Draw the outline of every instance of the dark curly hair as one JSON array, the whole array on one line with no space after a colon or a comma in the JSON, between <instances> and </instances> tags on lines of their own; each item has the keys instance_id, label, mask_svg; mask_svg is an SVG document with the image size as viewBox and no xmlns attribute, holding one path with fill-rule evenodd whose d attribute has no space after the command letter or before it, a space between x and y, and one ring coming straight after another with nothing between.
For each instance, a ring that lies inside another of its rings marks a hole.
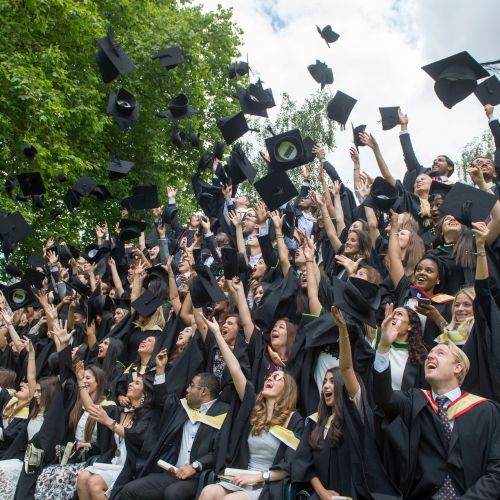
<instances>
[{"instance_id":1,"label":"dark curly hair","mask_svg":"<svg viewBox=\"0 0 500 500\"><path fill-rule=\"evenodd\" d=\"M410 363L416 365L420 365L424 363L427 353L427 349L424 343L422 328L419 316L415 311L408 307L404 306L409 318L408 340L408 350Z\"/></svg>"}]
</instances>

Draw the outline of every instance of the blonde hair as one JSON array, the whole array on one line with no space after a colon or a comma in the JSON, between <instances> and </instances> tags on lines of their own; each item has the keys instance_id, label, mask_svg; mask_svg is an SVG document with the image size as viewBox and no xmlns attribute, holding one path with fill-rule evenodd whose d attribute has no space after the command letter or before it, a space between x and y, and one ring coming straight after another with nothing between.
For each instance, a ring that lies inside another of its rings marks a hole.
<instances>
[{"instance_id":1,"label":"blonde hair","mask_svg":"<svg viewBox=\"0 0 500 500\"><path fill-rule=\"evenodd\" d=\"M149 316L139 316L139 319L133 324L138 327L143 331L152 330L163 330L165 324L165 320L162 306L159 306L154 313Z\"/></svg>"},{"instance_id":2,"label":"blonde hair","mask_svg":"<svg viewBox=\"0 0 500 500\"><path fill-rule=\"evenodd\" d=\"M251 430L252 435L257 435L264 431L268 431L271 426L276 425L284 425L288 420L291 413L295 411L298 397L298 389L294 378L286 372L283 372L284 376L284 389L275 403L272 416L268 420L265 397L263 396L262 391L257 395L252 413L250 418Z\"/></svg>"},{"instance_id":3,"label":"blonde hair","mask_svg":"<svg viewBox=\"0 0 500 500\"><path fill-rule=\"evenodd\" d=\"M470 363L469 359L462 349L458 347L450 340L443 340L438 343L438 345L447 345L450 351L455 358L455 362L462 365L462 370L456 375L458 380L459 386L462 385L469 371L470 367Z\"/></svg>"},{"instance_id":4,"label":"blonde hair","mask_svg":"<svg viewBox=\"0 0 500 500\"><path fill-rule=\"evenodd\" d=\"M460 294L464 294L473 302L475 301L476 295L475 289L472 287L467 287L461 289L456 293L452 309L453 313L452 315L452 319L447 328L447 330L456 330L461 324L457 322L455 312L454 313L456 299ZM465 321L470 323L475 317L472 316L469 318Z\"/></svg>"}]
</instances>

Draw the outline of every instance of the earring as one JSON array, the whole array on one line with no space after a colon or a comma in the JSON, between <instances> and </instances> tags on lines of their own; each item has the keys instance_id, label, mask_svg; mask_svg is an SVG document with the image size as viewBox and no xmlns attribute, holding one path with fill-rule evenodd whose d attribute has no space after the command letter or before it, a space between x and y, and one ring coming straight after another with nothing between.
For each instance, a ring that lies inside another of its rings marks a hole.
<instances>
[{"instance_id":1,"label":"earring","mask_svg":"<svg viewBox=\"0 0 500 500\"><path fill-rule=\"evenodd\" d=\"M143 395L140 400L139 403L140 407L141 406L144 404L145 400L145 399L144 395Z\"/></svg>"}]
</instances>

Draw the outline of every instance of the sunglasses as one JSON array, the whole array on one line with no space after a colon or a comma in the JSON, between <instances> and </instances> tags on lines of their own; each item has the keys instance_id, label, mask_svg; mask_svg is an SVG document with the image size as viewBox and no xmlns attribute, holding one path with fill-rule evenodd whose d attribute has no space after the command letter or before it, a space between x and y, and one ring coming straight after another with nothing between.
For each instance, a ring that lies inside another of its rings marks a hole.
<instances>
[{"instance_id":1,"label":"sunglasses","mask_svg":"<svg viewBox=\"0 0 500 500\"><path fill-rule=\"evenodd\" d=\"M275 372L270 375L266 377L265 381L270 381L268 380L277 381L275 382L279 381L284 380L284 373L282 372Z\"/></svg>"}]
</instances>

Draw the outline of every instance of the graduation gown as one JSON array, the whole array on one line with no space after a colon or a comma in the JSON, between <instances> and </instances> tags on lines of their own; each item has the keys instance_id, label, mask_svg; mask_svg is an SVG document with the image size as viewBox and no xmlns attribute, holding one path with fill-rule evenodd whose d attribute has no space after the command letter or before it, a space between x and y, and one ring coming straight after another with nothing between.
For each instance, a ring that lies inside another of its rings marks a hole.
<instances>
[{"instance_id":1,"label":"graduation gown","mask_svg":"<svg viewBox=\"0 0 500 500\"><path fill-rule=\"evenodd\" d=\"M248 439L251 429L250 418L255 402L256 395L252 382L247 382L243 401L235 397L220 433L220 441L217 450L215 465L216 473L220 475L224 472L225 467L248 469L250 457ZM281 469L289 472L295 455L295 450L281 442L274 459L271 470ZM258 500L271 500L283 498L284 481L273 481L265 485ZM287 429L292 431L296 436L300 436L303 430L303 419L296 411L290 418Z\"/></svg>"},{"instance_id":2,"label":"graduation gown","mask_svg":"<svg viewBox=\"0 0 500 500\"><path fill-rule=\"evenodd\" d=\"M494 402L471 395L471 403L464 396L462 408L459 399L452 403L458 410L453 419L453 429L449 444L447 444L442 425L437 415L437 404L433 409L427 395L420 389L413 389L407 392L393 391L390 382L390 367L380 373L374 371L374 394L376 402L388 418L389 422L384 429L384 440L392 455L393 472L397 470L399 475L393 479L399 482L400 489L404 494L403 498L410 500L419 500L432 497L443 484L446 474L451 477L457 494L464 499L500 498L500 407Z\"/></svg>"},{"instance_id":3,"label":"graduation gown","mask_svg":"<svg viewBox=\"0 0 500 500\"><path fill-rule=\"evenodd\" d=\"M357 409L344 390L343 394L344 422L343 437L341 443L338 447L332 448L330 439L322 435L318 449L312 448L309 442L310 434L317 425L317 414L307 417L304 431L292 465L292 481L297 482L309 482L315 477L319 478L323 486L328 490L335 490L341 495L350 496L353 500L370 499L399 499L401 496L389 478L383 467L375 442L373 416L363 392L362 397L362 415ZM313 499L319 498L314 494Z\"/></svg>"}]
</instances>

